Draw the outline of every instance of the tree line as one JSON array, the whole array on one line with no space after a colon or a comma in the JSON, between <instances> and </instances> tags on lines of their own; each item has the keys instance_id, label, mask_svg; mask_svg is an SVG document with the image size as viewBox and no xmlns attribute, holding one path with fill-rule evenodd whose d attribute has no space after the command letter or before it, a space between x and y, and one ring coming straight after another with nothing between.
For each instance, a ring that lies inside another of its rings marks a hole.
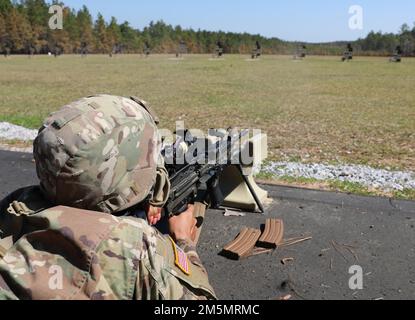
<instances>
[{"instance_id":1,"label":"tree line","mask_svg":"<svg viewBox=\"0 0 415 320\"><path fill-rule=\"evenodd\" d=\"M57 1L50 3L44 0L22 0L18 1L0 0L0 51L18 54L37 53L41 54L58 51L64 53L142 53L147 46L154 53L175 53L180 42L185 43L189 53L212 53L218 41L222 42L225 53L236 53L249 54L253 49L256 41L260 41L264 54L292 54L306 44L308 54L330 55L341 54L346 46L347 42L338 42L315 44L309 44L285 41L277 38L267 38L260 35L241 33L185 29L179 26L172 26L162 21L152 22L146 27L141 30L135 29L127 22L119 23L114 16L108 21L100 14L94 19L87 7L83 6L80 10L74 10ZM358 40L352 43L357 54L376 55L391 55L399 44L402 48L404 55L415 56L415 24L412 29L405 23L398 34L375 32L371 32L366 38ZM48 24L50 17L49 10L50 4L57 4L63 7L63 30L51 30Z\"/></svg>"}]
</instances>

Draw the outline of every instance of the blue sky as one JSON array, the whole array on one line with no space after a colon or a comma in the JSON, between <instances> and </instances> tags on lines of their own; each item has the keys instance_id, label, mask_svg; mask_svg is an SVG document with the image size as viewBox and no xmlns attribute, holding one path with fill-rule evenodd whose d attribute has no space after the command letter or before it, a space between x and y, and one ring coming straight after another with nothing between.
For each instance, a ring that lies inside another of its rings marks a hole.
<instances>
[{"instance_id":1,"label":"blue sky","mask_svg":"<svg viewBox=\"0 0 415 320\"><path fill-rule=\"evenodd\" d=\"M95 17L99 11L108 19L113 15L121 22L127 20L133 26L141 29L151 21L162 20L170 24L215 31L220 30L227 31L257 33L270 37L274 36L287 40L295 40L313 42L340 40L352 40L366 36L369 31L397 32L402 24L406 22L412 27L415 20L415 0L299 0L295 1L283 0L141 0L63 0L65 4L77 9L86 4ZM353 5L360 5L363 9L363 30L349 30L349 8Z\"/></svg>"}]
</instances>

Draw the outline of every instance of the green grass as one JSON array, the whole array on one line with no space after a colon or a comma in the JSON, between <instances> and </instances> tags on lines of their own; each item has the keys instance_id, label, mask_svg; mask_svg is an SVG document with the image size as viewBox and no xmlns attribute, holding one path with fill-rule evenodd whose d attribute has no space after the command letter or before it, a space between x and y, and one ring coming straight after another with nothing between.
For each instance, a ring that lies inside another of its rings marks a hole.
<instances>
[{"instance_id":1,"label":"green grass","mask_svg":"<svg viewBox=\"0 0 415 320\"><path fill-rule=\"evenodd\" d=\"M394 193L393 197L398 199L407 200L415 200L415 190L407 189L403 190L405 191L398 191Z\"/></svg>"},{"instance_id":2,"label":"green grass","mask_svg":"<svg viewBox=\"0 0 415 320\"><path fill-rule=\"evenodd\" d=\"M268 173L260 172L259 174L255 176L256 179L263 180L268 180L273 181L277 180L288 184L311 185L310 184L322 183L318 180L313 178L295 177L289 176L283 176L277 177L270 173Z\"/></svg>"},{"instance_id":3,"label":"green grass","mask_svg":"<svg viewBox=\"0 0 415 320\"><path fill-rule=\"evenodd\" d=\"M8 59L0 59L0 121L6 121L36 129L46 115L67 103L82 97L98 93L106 93L120 95L138 95L150 102L160 115L163 126L172 129L177 118L183 118L187 126L201 128L238 126L261 129L269 135L270 159L311 162L368 164L372 166L415 170L415 59L404 59L403 64L389 64L385 58L356 57L352 63L341 63L339 57L310 57L300 62L294 62L289 56L267 56L255 63L245 62L246 56L227 56L225 61L210 61L208 56L190 56L182 61L170 61L167 56L152 56L148 60L132 54L111 59L106 56L90 56L85 59L75 56L63 56L57 59L50 57L12 57Z\"/></svg>"},{"instance_id":4,"label":"green grass","mask_svg":"<svg viewBox=\"0 0 415 320\"><path fill-rule=\"evenodd\" d=\"M311 178L295 177L287 176L277 177L270 173L260 172L255 178L262 182L268 182L287 185L291 186L308 188L313 189L317 189L364 196L377 196L386 197L403 200L415 200L415 190L407 189L403 191L385 192L378 189L371 189L358 183L347 182L338 180L319 180Z\"/></svg>"},{"instance_id":5,"label":"green grass","mask_svg":"<svg viewBox=\"0 0 415 320\"><path fill-rule=\"evenodd\" d=\"M25 115L27 116L15 115L1 114L0 117L0 121L4 121L28 128L39 128L39 124L41 124L44 118L44 116L36 115Z\"/></svg>"},{"instance_id":6,"label":"green grass","mask_svg":"<svg viewBox=\"0 0 415 320\"><path fill-rule=\"evenodd\" d=\"M385 195L385 193L378 191L371 190L368 188L358 183L347 182L343 181L333 180L334 181L329 181L329 188L332 190L345 193L367 196Z\"/></svg>"}]
</instances>

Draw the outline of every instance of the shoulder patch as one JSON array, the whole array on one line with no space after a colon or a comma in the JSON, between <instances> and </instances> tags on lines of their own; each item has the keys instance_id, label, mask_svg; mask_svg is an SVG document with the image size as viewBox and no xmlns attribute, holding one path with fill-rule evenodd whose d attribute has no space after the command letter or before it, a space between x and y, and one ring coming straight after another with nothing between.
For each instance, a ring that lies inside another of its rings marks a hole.
<instances>
[{"instance_id":1,"label":"shoulder patch","mask_svg":"<svg viewBox=\"0 0 415 320\"><path fill-rule=\"evenodd\" d=\"M190 276L190 268L188 258L186 253L178 246L177 245L171 237L169 237L170 240L172 244L175 258L175 264L182 272L188 276Z\"/></svg>"}]
</instances>

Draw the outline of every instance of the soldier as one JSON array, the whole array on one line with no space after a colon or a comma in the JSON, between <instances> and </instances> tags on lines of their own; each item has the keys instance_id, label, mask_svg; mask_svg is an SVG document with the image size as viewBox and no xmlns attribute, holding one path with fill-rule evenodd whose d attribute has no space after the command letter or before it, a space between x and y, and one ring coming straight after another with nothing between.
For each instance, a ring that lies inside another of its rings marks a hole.
<instances>
[{"instance_id":1,"label":"soldier","mask_svg":"<svg viewBox=\"0 0 415 320\"><path fill-rule=\"evenodd\" d=\"M121 44L117 43L113 45L112 49L109 53L109 57L111 58L115 55L116 56L122 53L122 48Z\"/></svg>"},{"instance_id":2,"label":"soldier","mask_svg":"<svg viewBox=\"0 0 415 320\"><path fill-rule=\"evenodd\" d=\"M307 49L306 45L303 45L301 51L301 58L306 58L307 53Z\"/></svg>"},{"instance_id":3,"label":"soldier","mask_svg":"<svg viewBox=\"0 0 415 320\"><path fill-rule=\"evenodd\" d=\"M300 46L302 47L297 47L297 48L294 55L293 59L296 60L304 60L302 59L306 58L307 52L307 47L304 45Z\"/></svg>"},{"instance_id":4,"label":"soldier","mask_svg":"<svg viewBox=\"0 0 415 320\"><path fill-rule=\"evenodd\" d=\"M82 58L86 57L88 53L88 44L86 42L82 42L81 44L80 53Z\"/></svg>"},{"instance_id":5,"label":"soldier","mask_svg":"<svg viewBox=\"0 0 415 320\"><path fill-rule=\"evenodd\" d=\"M150 46L148 41L145 41L144 46L143 52L146 58L148 58L151 52Z\"/></svg>"},{"instance_id":6,"label":"soldier","mask_svg":"<svg viewBox=\"0 0 415 320\"><path fill-rule=\"evenodd\" d=\"M35 53L35 48L31 45L30 44L28 50L29 56L27 57L31 58L34 57Z\"/></svg>"},{"instance_id":7,"label":"soldier","mask_svg":"<svg viewBox=\"0 0 415 320\"><path fill-rule=\"evenodd\" d=\"M6 47L4 51L4 57L7 58L11 55L10 54L11 51L9 47Z\"/></svg>"},{"instance_id":8,"label":"soldier","mask_svg":"<svg viewBox=\"0 0 415 320\"><path fill-rule=\"evenodd\" d=\"M216 56L217 58L221 58L223 56L224 52L224 47L221 41L219 39L216 44L216 50L215 48Z\"/></svg>"},{"instance_id":9,"label":"soldier","mask_svg":"<svg viewBox=\"0 0 415 320\"><path fill-rule=\"evenodd\" d=\"M395 51L394 55L390 58L390 62L395 62L400 63L402 60L402 56L403 52L401 47L402 46L398 45L395 50Z\"/></svg>"},{"instance_id":10,"label":"soldier","mask_svg":"<svg viewBox=\"0 0 415 320\"><path fill-rule=\"evenodd\" d=\"M353 60L353 54L354 50L351 44L349 43L347 46L346 50L343 55L342 60L343 62Z\"/></svg>"},{"instance_id":11,"label":"soldier","mask_svg":"<svg viewBox=\"0 0 415 320\"><path fill-rule=\"evenodd\" d=\"M252 59L255 59L260 57L262 53L262 48L259 42L260 41L256 41L255 48L253 50L252 55Z\"/></svg>"},{"instance_id":12,"label":"soldier","mask_svg":"<svg viewBox=\"0 0 415 320\"><path fill-rule=\"evenodd\" d=\"M101 95L82 99L64 107L47 118L34 143L34 154L40 185L19 190L11 194L0 203L0 299L140 299L215 299L215 294L208 281L207 274L196 252L194 241L196 229L192 206L184 213L169 220L170 236L163 235L150 225L158 222L169 191L169 180L160 155L157 127L158 119L145 102L137 98L130 99L106 95Z\"/></svg>"},{"instance_id":13,"label":"soldier","mask_svg":"<svg viewBox=\"0 0 415 320\"><path fill-rule=\"evenodd\" d=\"M7 36L0 38L0 48L2 43L3 44L4 52L4 57L6 58L10 56L11 52L12 44L10 40L9 40Z\"/></svg>"},{"instance_id":14,"label":"soldier","mask_svg":"<svg viewBox=\"0 0 415 320\"><path fill-rule=\"evenodd\" d=\"M62 54L63 50L59 45L56 45L54 49L54 57L57 58Z\"/></svg>"},{"instance_id":15,"label":"soldier","mask_svg":"<svg viewBox=\"0 0 415 320\"><path fill-rule=\"evenodd\" d=\"M187 53L187 46L185 41L183 40L182 39L179 43L179 44L176 54L176 58L182 58L183 54Z\"/></svg>"}]
</instances>

